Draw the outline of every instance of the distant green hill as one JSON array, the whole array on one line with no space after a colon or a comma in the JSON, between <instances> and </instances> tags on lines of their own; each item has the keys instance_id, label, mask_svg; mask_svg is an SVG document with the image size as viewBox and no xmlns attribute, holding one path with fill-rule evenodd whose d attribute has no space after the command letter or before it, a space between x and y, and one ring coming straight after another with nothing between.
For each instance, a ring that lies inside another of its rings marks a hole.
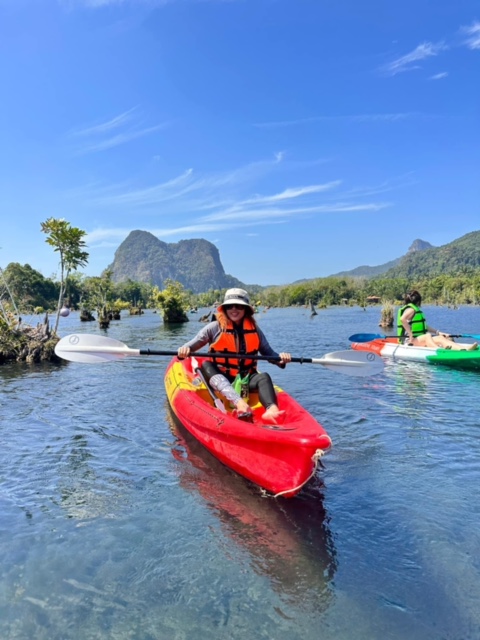
<instances>
[{"instance_id":1,"label":"distant green hill","mask_svg":"<svg viewBox=\"0 0 480 640\"><path fill-rule=\"evenodd\" d=\"M357 277L372 278L381 276L387 278L406 278L412 280L446 274L452 275L463 272L480 271L480 231L473 231L448 244L438 247L434 247L429 243L422 240L415 240L405 255L389 262L375 267L367 266L361 266L349 271L334 274L330 277Z\"/></svg>"},{"instance_id":2,"label":"distant green hill","mask_svg":"<svg viewBox=\"0 0 480 640\"><path fill-rule=\"evenodd\" d=\"M449 274L453 275L461 272L480 271L480 231L473 231L448 244L420 252L408 254L401 259L399 263L385 273L385 277L392 278L401 278L416 279L435 276L443 274Z\"/></svg>"},{"instance_id":3,"label":"distant green hill","mask_svg":"<svg viewBox=\"0 0 480 640\"><path fill-rule=\"evenodd\" d=\"M165 243L149 232L137 230L131 232L118 248L115 254L113 264L108 268L112 270L112 278L114 282L122 282L130 279L134 281L150 283L162 289L167 278L180 282L185 288L197 293L205 292L211 289L222 289L232 287L246 287L243 283L232 276L225 274L217 247L211 243L203 239L182 240L177 243Z\"/></svg>"},{"instance_id":4,"label":"distant green hill","mask_svg":"<svg viewBox=\"0 0 480 640\"><path fill-rule=\"evenodd\" d=\"M354 277L373 278L385 274L390 270L398 266L405 257L434 248L430 243L419 239L418 239L413 242L405 256L400 257L378 266L371 266L363 265L349 271L345 271L334 274L329 277Z\"/></svg>"}]
</instances>

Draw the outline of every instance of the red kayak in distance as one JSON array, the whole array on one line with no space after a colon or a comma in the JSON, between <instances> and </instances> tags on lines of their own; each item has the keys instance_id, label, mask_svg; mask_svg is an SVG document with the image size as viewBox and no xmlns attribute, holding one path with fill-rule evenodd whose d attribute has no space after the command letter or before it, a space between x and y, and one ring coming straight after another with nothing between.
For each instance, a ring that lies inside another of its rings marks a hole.
<instances>
[{"instance_id":1,"label":"red kayak in distance","mask_svg":"<svg viewBox=\"0 0 480 640\"><path fill-rule=\"evenodd\" d=\"M192 368L192 358L180 360L174 356L167 369L164 381L168 399L173 412L184 427L209 451L225 465L275 496L294 497L314 474L318 459L331 445L331 439L321 425L298 402L282 389L276 387L279 409L286 411L279 425L265 424L261 418L265 410L258 400L257 394L251 394L249 402L253 412L254 422L250 423L237 419L229 406L225 404L225 413L215 406L209 391L204 383ZM202 357L196 360L201 365Z\"/></svg>"}]
</instances>

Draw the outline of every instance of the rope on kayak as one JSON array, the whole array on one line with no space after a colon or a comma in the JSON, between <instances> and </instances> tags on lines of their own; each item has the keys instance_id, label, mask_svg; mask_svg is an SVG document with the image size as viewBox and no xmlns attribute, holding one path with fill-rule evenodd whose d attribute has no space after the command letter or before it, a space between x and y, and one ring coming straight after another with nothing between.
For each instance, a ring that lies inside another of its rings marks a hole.
<instances>
[{"instance_id":1,"label":"rope on kayak","mask_svg":"<svg viewBox=\"0 0 480 640\"><path fill-rule=\"evenodd\" d=\"M288 490L285 490L274 495L273 498L276 498L288 493L294 492L298 492L315 474L317 469L319 460L325 453L325 449L317 449L313 455L311 459L314 465L313 469L310 475L306 480L296 487Z\"/></svg>"}]
</instances>

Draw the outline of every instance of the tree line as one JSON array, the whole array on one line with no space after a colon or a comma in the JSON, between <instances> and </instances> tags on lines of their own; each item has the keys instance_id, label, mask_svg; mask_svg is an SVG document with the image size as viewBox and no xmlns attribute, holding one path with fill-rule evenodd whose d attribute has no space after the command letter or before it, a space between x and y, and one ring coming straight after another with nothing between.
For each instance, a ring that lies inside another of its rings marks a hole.
<instances>
[{"instance_id":1,"label":"tree line","mask_svg":"<svg viewBox=\"0 0 480 640\"><path fill-rule=\"evenodd\" d=\"M320 308L335 305L353 305L366 306L369 297L375 296L384 301L401 302L407 291L413 288L420 291L425 303L447 305L480 304L480 274L443 275L428 279L378 278L373 279L328 277L287 285L264 288L256 287L249 292L257 306L283 307L307 305L311 303ZM160 291L151 284L129 280L119 283L112 282L110 271L106 270L101 276L88 277L77 272L67 275L64 285L64 303L72 309L96 310L106 305L110 308L119 310L129 307L154 307ZM56 309L61 289L61 281L53 277L45 277L28 264L10 263L4 270L4 276L19 309L24 313L42 312ZM196 307L212 307L223 299L224 289L214 289L198 295L183 289L180 284L185 309Z\"/></svg>"},{"instance_id":2,"label":"tree line","mask_svg":"<svg viewBox=\"0 0 480 640\"><path fill-rule=\"evenodd\" d=\"M41 231L47 235L46 241L59 255L60 276L45 277L28 264L10 263L3 271L3 276L18 309L23 313L38 313L57 310L56 330L62 304L74 309L102 312L106 310L117 311L130 307L151 308L161 308L168 317L187 319L185 315L189 309L201 307L213 307L223 299L225 289L215 289L199 294L186 290L178 281L165 281L163 291L151 284L129 280L119 283L113 282L111 271L107 269L99 276L88 277L77 271L89 262L84 237L86 233L63 219L48 218L41 226ZM314 305L320 308L335 305L357 305L365 307L373 295L384 304L400 304L409 289L419 289L425 303L447 305L476 304L480 303L480 269L464 266L455 272L431 277L419 276L391 278L379 276L372 278L330 277L301 281L288 285L267 287L251 286L249 292L255 306L283 307L307 305Z\"/></svg>"}]
</instances>

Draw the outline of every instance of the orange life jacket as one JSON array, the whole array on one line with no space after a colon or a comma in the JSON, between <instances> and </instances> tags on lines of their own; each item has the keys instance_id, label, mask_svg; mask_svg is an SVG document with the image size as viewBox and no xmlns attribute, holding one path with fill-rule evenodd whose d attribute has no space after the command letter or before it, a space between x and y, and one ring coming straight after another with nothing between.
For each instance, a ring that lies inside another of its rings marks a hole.
<instances>
[{"instance_id":1,"label":"orange life jacket","mask_svg":"<svg viewBox=\"0 0 480 640\"><path fill-rule=\"evenodd\" d=\"M228 357L224 358L215 358L215 362L221 371L229 376L235 377L241 371L243 375L256 370L256 361L251 359L239 360L235 358ZM232 322L228 320L227 329L222 331L216 341L210 345L210 351L215 352L239 353L240 349L239 341ZM260 339L255 325L250 318L245 318L243 322L243 332L245 343L245 355L253 355L257 354L260 346Z\"/></svg>"}]
</instances>

